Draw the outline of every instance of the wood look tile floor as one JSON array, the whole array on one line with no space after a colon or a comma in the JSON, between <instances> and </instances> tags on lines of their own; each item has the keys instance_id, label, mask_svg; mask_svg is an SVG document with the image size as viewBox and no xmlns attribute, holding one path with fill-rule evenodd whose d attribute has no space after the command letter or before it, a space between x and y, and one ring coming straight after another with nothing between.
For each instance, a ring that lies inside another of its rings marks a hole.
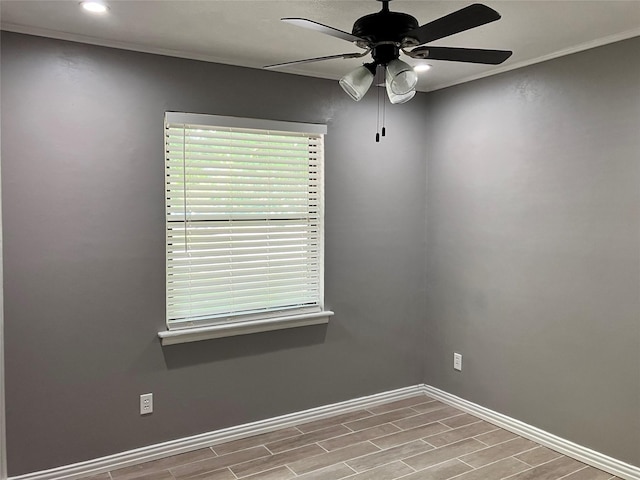
<instances>
[{"instance_id":1,"label":"wood look tile floor","mask_svg":"<svg viewBox=\"0 0 640 480\"><path fill-rule=\"evenodd\" d=\"M424 395L412 397L260 435L89 477L83 480L326 480L503 480L613 480L618 478L581 463Z\"/></svg>"}]
</instances>

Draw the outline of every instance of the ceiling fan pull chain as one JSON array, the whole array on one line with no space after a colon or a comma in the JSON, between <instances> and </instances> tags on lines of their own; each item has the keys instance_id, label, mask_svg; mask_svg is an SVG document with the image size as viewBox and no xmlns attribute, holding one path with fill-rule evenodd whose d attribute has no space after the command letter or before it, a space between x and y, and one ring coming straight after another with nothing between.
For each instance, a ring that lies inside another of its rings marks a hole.
<instances>
[{"instance_id":1,"label":"ceiling fan pull chain","mask_svg":"<svg viewBox=\"0 0 640 480\"><path fill-rule=\"evenodd\" d=\"M382 131L382 136L383 138L386 134L385 123L386 125L386 95L383 95L382 102L383 102L382 117L382 128L381 133Z\"/></svg>"},{"instance_id":2,"label":"ceiling fan pull chain","mask_svg":"<svg viewBox=\"0 0 640 480\"><path fill-rule=\"evenodd\" d=\"M379 143L380 141L380 93L380 89L381 88L377 87L377 123L376 142Z\"/></svg>"}]
</instances>

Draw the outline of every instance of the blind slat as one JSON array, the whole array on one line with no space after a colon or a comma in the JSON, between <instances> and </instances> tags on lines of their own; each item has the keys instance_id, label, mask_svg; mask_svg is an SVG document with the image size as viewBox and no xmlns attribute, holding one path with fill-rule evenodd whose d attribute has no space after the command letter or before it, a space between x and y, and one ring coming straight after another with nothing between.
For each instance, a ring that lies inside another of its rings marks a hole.
<instances>
[{"instance_id":1,"label":"blind slat","mask_svg":"<svg viewBox=\"0 0 640 480\"><path fill-rule=\"evenodd\" d=\"M169 274L169 283L184 281L196 283L200 280L209 281L214 281L218 278L227 278L232 271L233 276L242 277L250 277L261 278L267 275L273 278L292 278L302 276L308 276L310 271L314 269L318 271L318 266L317 261L308 263L272 265L268 261L251 264L240 264L242 265L230 264L234 268L223 268L219 265L213 266L202 265L192 268L186 267L182 269L176 268L172 268Z\"/></svg>"},{"instance_id":2,"label":"blind slat","mask_svg":"<svg viewBox=\"0 0 640 480\"><path fill-rule=\"evenodd\" d=\"M306 274L309 273L301 270L294 274L288 273L277 275L265 274L241 275L236 277L235 272L227 272L227 275L220 275L217 279L207 278L193 278L182 280L178 280L172 279L169 283L170 290L175 291L185 288L214 287L228 285L229 277L235 277L235 284L240 286L247 285L255 285L270 284L277 285L302 284L305 282L317 283L320 277Z\"/></svg>"}]
</instances>

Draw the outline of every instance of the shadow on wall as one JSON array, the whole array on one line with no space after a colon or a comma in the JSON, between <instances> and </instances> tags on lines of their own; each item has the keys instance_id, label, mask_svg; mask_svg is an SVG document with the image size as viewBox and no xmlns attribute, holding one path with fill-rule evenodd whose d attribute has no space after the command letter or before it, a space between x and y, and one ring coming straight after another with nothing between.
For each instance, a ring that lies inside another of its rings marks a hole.
<instances>
[{"instance_id":1,"label":"shadow on wall","mask_svg":"<svg viewBox=\"0 0 640 480\"><path fill-rule=\"evenodd\" d=\"M199 341L161 347L167 369L175 369L242 357L259 356L268 353L322 344L325 342L328 325L309 326L259 333Z\"/></svg>"}]
</instances>

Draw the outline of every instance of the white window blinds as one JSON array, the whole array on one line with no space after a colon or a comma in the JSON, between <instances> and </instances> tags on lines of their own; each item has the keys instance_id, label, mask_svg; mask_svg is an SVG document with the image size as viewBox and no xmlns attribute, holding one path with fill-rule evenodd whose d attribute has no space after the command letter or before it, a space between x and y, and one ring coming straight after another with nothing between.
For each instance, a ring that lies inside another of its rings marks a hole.
<instances>
[{"instance_id":1,"label":"white window blinds","mask_svg":"<svg viewBox=\"0 0 640 480\"><path fill-rule=\"evenodd\" d=\"M176 113L167 113L165 121L166 188L166 307L168 329L175 329L274 316L320 311L322 306L323 250L322 240L323 202L323 136L326 126Z\"/></svg>"}]
</instances>

